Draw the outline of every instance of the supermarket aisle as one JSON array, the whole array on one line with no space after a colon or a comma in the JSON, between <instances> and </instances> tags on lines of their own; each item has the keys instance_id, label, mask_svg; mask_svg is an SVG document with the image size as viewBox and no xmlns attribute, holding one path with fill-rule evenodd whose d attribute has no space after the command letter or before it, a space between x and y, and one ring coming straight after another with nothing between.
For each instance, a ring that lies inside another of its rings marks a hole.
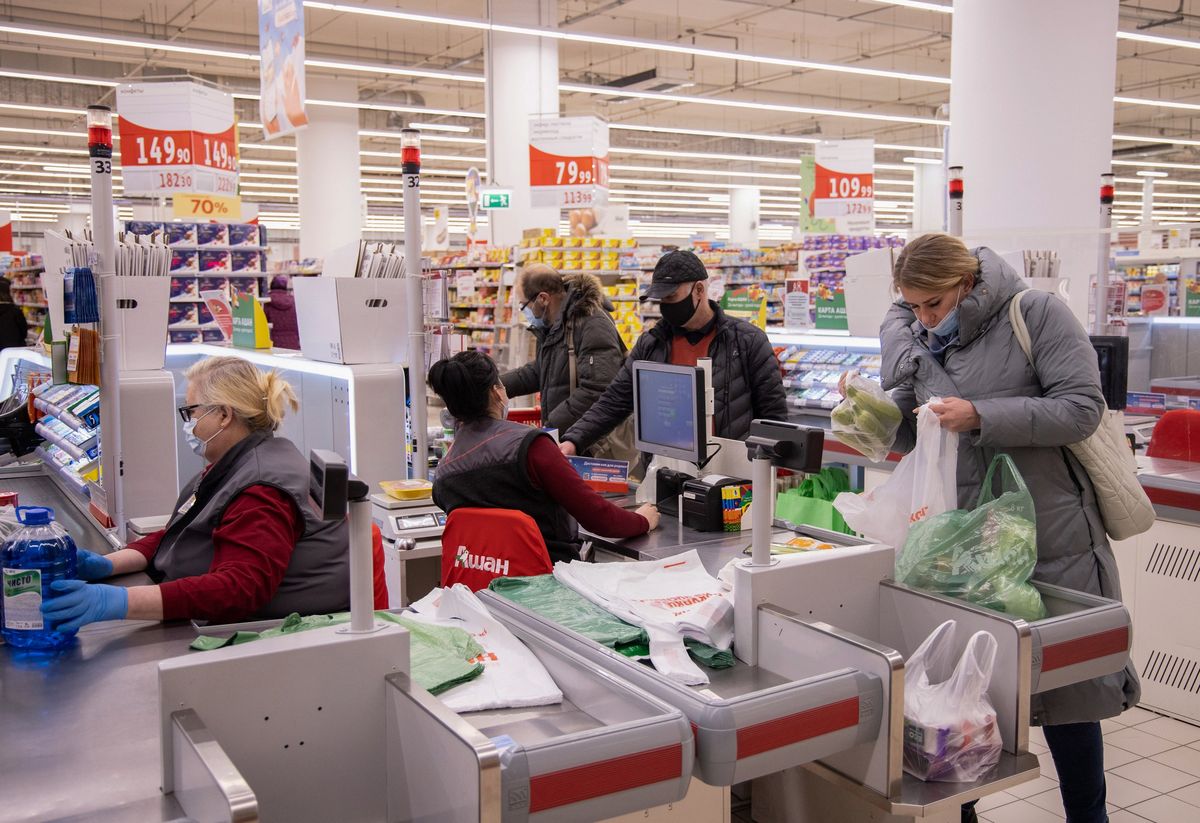
<instances>
[{"instance_id":1,"label":"supermarket aisle","mask_svg":"<svg viewBox=\"0 0 1200 823\"><path fill-rule=\"evenodd\" d=\"M1110 823L1194 823L1200 820L1200 728L1135 707L1114 720L1103 721ZM1039 756L1043 775L1035 780L985 799L977 807L980 819L996 823L1054 823L1065 819L1058 790L1055 768L1039 728L1031 728L1029 748Z\"/></svg>"}]
</instances>

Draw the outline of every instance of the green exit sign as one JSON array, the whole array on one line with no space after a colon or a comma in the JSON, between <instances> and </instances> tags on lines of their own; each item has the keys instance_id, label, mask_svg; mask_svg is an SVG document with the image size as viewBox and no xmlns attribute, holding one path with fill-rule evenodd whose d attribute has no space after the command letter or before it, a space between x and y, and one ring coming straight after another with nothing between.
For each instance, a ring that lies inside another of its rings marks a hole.
<instances>
[{"instance_id":1,"label":"green exit sign","mask_svg":"<svg viewBox=\"0 0 1200 823\"><path fill-rule=\"evenodd\" d=\"M510 199L511 193L507 191L481 191L482 201L482 208L487 209L506 209L510 208Z\"/></svg>"}]
</instances>

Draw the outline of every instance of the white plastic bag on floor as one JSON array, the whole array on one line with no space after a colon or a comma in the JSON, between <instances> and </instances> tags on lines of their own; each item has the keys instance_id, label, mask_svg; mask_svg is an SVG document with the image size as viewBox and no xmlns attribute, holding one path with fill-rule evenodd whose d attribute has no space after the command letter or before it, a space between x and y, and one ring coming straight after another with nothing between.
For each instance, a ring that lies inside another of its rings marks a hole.
<instances>
[{"instance_id":1,"label":"white plastic bag on floor","mask_svg":"<svg viewBox=\"0 0 1200 823\"><path fill-rule=\"evenodd\" d=\"M665 675L688 685L706 685L709 679L689 658L682 639L688 637L722 650L730 649L733 637L733 607L725 586L705 570L697 552L693 550L667 559L625 563L588 563L577 561L556 563L554 573L559 582L627 622L646 628L650 638L650 658L656 669Z\"/></svg>"},{"instance_id":2,"label":"white plastic bag on floor","mask_svg":"<svg viewBox=\"0 0 1200 823\"><path fill-rule=\"evenodd\" d=\"M957 466L958 434L942 428L937 417L925 404L918 412L916 445L912 452L903 457L887 481L870 491L860 494L841 492L834 501L834 506L842 515L848 526L860 534L895 548L898 556L903 549L910 525L926 518L957 508ZM933 398L930 403L940 402L940 398Z\"/></svg>"},{"instance_id":3,"label":"white plastic bag on floor","mask_svg":"<svg viewBox=\"0 0 1200 823\"><path fill-rule=\"evenodd\" d=\"M907 661L905 671L904 730L903 767L913 776L926 781L967 782L976 781L997 764L1002 746L995 710L987 696L997 649L997 640L989 633L981 630L971 637L951 675L945 680L935 684L930 682L929 671L944 668L952 654L956 623L950 619L936 628Z\"/></svg>"},{"instance_id":4,"label":"white plastic bag on floor","mask_svg":"<svg viewBox=\"0 0 1200 823\"><path fill-rule=\"evenodd\" d=\"M478 678L454 687L438 696L441 701L457 713L502 708L515 708L562 703L561 692L536 656L502 624L491 616L484 604L465 585L457 584L448 588L437 588L424 598L410 606L410 617L419 621L441 626L453 626L467 631L485 650L480 660L485 669Z\"/></svg>"}]
</instances>

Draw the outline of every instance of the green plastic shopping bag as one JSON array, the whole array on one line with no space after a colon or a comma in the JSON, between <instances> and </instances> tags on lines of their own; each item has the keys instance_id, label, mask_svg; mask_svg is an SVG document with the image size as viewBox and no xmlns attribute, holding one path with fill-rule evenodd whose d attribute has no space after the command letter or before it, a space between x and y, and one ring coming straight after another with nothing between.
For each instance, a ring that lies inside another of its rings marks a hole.
<instances>
[{"instance_id":1,"label":"green plastic shopping bag","mask_svg":"<svg viewBox=\"0 0 1200 823\"><path fill-rule=\"evenodd\" d=\"M975 508L971 511L955 509L912 524L903 549L896 559L896 580L919 589L960 599L1031 621L1043 618L1046 612L1040 593L1029 581L1037 562L1036 524L1033 500L1023 479L1008 455L998 454L990 465ZM994 489L993 478L998 468L998 492Z\"/></svg>"}]
</instances>

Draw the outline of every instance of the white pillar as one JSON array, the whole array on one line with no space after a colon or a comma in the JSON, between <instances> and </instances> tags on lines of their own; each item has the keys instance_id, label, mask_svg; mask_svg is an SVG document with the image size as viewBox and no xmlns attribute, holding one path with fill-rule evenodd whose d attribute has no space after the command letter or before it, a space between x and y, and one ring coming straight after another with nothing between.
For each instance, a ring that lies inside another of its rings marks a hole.
<instances>
[{"instance_id":1,"label":"white pillar","mask_svg":"<svg viewBox=\"0 0 1200 823\"><path fill-rule=\"evenodd\" d=\"M944 165L919 164L915 167L913 177L914 181L912 231L914 237L927 233L946 231L947 178ZM888 195L877 192L875 197L877 201L889 199Z\"/></svg>"},{"instance_id":2,"label":"white pillar","mask_svg":"<svg viewBox=\"0 0 1200 823\"><path fill-rule=\"evenodd\" d=\"M1000 251L1035 248L1056 250L1063 259L1062 274L1069 279L1072 309L1086 323L1089 283L1097 262L1097 180L1111 165L1118 1L1106 0L956 0L953 14L950 165L963 165L965 186L964 239L970 245L988 245Z\"/></svg>"},{"instance_id":3,"label":"white pillar","mask_svg":"<svg viewBox=\"0 0 1200 823\"><path fill-rule=\"evenodd\" d=\"M296 134L300 225L300 257L324 258L323 274L335 276L353 275L363 224L363 203L360 182L358 109L321 106L308 106L309 125ZM357 81L308 77L307 92L310 98L357 102Z\"/></svg>"},{"instance_id":4,"label":"white pillar","mask_svg":"<svg viewBox=\"0 0 1200 823\"><path fill-rule=\"evenodd\" d=\"M534 117L557 116L559 112L557 40L490 31L486 36L486 90L488 183L512 190L511 208L487 213L492 244L497 246L519 242L523 228L558 227L562 211L556 207L531 207L529 192L529 120ZM492 22L551 28L557 25L556 0L493 0L490 4Z\"/></svg>"},{"instance_id":5,"label":"white pillar","mask_svg":"<svg viewBox=\"0 0 1200 823\"><path fill-rule=\"evenodd\" d=\"M729 221L729 235L731 244L745 248L758 248L760 241L759 237L760 217L760 189L753 187L737 187L730 190Z\"/></svg>"}]
</instances>

